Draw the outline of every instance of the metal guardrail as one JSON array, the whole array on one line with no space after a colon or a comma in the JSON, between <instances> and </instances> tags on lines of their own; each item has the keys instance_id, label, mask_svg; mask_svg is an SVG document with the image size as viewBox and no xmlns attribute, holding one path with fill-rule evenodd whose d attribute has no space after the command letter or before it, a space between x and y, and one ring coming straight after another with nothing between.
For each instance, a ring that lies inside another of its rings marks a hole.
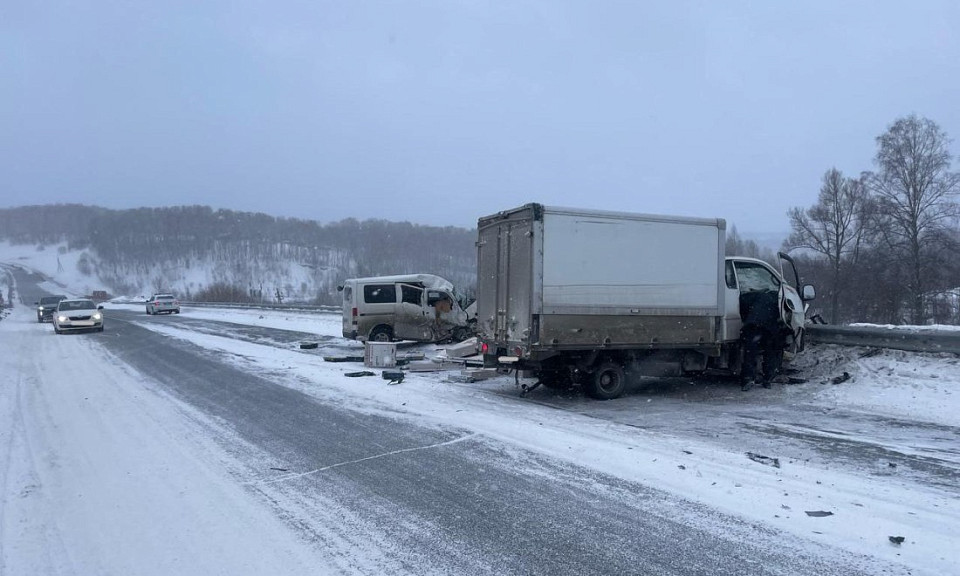
<instances>
[{"instance_id":1,"label":"metal guardrail","mask_svg":"<svg viewBox=\"0 0 960 576\"><path fill-rule=\"evenodd\" d=\"M224 308L245 309L280 310L299 311L315 313L340 313L341 307L337 306L301 304L248 303L222 302L205 302L181 301L181 306L187 307L208 308ZM117 300L114 302L122 304L144 305L146 302L139 300Z\"/></svg>"},{"instance_id":2,"label":"metal guardrail","mask_svg":"<svg viewBox=\"0 0 960 576\"><path fill-rule=\"evenodd\" d=\"M886 328L821 325L807 325L806 336L809 342L853 346L885 348L919 352L942 352L960 354L960 331L894 329Z\"/></svg>"},{"instance_id":3,"label":"metal guardrail","mask_svg":"<svg viewBox=\"0 0 960 576\"><path fill-rule=\"evenodd\" d=\"M201 302L181 301L181 306L192 307L231 308L244 309L288 310L293 311L324 312L340 312L342 307L325 305L295 304L254 303L227 303Z\"/></svg>"}]
</instances>

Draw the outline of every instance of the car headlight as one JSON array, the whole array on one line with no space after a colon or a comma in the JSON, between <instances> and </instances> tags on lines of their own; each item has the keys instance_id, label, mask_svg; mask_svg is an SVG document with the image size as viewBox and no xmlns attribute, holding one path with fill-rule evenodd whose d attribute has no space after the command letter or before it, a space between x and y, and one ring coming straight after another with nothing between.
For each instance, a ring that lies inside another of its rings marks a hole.
<instances>
[{"instance_id":1,"label":"car headlight","mask_svg":"<svg viewBox=\"0 0 960 576\"><path fill-rule=\"evenodd\" d=\"M44 309L41 305L38 309L39 311L43 311Z\"/></svg>"},{"instance_id":2,"label":"car headlight","mask_svg":"<svg viewBox=\"0 0 960 576\"><path fill-rule=\"evenodd\" d=\"M98 312L93 315L93 319L96 321L98 321L102 320L102 314Z\"/></svg>"},{"instance_id":3,"label":"car headlight","mask_svg":"<svg viewBox=\"0 0 960 576\"><path fill-rule=\"evenodd\" d=\"M67 316L61 315L57 317L58 322L64 322L68 320Z\"/></svg>"}]
</instances>

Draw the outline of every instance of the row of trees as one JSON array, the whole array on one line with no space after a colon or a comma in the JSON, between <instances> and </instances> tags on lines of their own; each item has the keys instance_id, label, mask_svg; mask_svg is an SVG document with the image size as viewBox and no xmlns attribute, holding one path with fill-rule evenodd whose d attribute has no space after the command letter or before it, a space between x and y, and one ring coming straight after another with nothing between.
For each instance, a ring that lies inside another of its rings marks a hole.
<instances>
[{"instance_id":1,"label":"row of trees","mask_svg":"<svg viewBox=\"0 0 960 576\"><path fill-rule=\"evenodd\" d=\"M794 207L788 213L792 232L783 245L804 260L804 275L819 287L821 304L830 322L863 321L890 323L960 323L960 311L956 304L960 289L960 264L955 256L960 245L959 207L955 197L960 190L960 173L951 171L950 139L935 121L913 115L898 119L876 139L875 169L850 178L834 167L824 173L817 203L807 208Z\"/></svg>"},{"instance_id":2,"label":"row of trees","mask_svg":"<svg viewBox=\"0 0 960 576\"><path fill-rule=\"evenodd\" d=\"M348 277L427 272L442 275L467 292L475 285L475 232L463 228L424 226L403 222L349 219L324 225L310 220L278 218L262 214L213 209L205 206L187 206L117 210L78 205L52 205L0 209L0 239L17 244L51 245L66 242L70 250L85 250L94 255L80 258L81 273L97 276L113 293L132 294L146 287L156 290L172 289L184 295L216 293L247 294L251 285L282 289L283 296L328 303L340 301L336 286Z\"/></svg>"}]
</instances>

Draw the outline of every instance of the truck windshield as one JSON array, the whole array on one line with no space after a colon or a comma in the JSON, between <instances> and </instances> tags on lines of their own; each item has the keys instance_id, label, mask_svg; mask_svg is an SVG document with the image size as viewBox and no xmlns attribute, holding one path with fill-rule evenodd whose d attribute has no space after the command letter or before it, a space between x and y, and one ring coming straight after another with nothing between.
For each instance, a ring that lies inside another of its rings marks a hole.
<instances>
[{"instance_id":1,"label":"truck windshield","mask_svg":"<svg viewBox=\"0 0 960 576\"><path fill-rule=\"evenodd\" d=\"M740 292L763 291L777 291L780 286L780 282L778 278L765 267L759 264L747 262L737 262L736 265L737 276L740 284Z\"/></svg>"}]
</instances>

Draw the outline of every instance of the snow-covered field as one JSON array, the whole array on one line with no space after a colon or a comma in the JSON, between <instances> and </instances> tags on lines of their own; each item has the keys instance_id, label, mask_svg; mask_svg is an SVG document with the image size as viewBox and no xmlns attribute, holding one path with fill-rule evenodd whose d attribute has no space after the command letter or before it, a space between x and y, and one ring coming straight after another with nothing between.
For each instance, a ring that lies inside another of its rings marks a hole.
<instances>
[{"instance_id":1,"label":"snow-covered field","mask_svg":"<svg viewBox=\"0 0 960 576\"><path fill-rule=\"evenodd\" d=\"M191 569L191 573L256 574L309 572L310 553L302 543L285 539L279 521L243 494L234 477L208 463L227 459L194 422L203 420L153 386L149 378L117 364L92 338L46 338L49 327L35 325L31 310L20 307L0 325L0 372L6 381L0 390L0 460L4 507L0 524L0 544L14 541L28 549L2 548L8 574L19 574L17 559L44 554L84 569L75 573L101 573L98 557L114 552L121 554L108 568L131 567L126 573L139 573L133 560L157 560L158 568L148 572L174 574L185 558L204 558L210 571ZM321 352L245 341L192 328L188 322L151 322L145 315L138 325L219 353L245 370L270 374L275 381L356 411L470 430L478 435L661 489L738 517L889 563L891 573L960 574L960 492L919 483L893 473L825 466L816 462L781 459L779 469L748 460L743 451L700 437L645 430L520 399L511 378L502 377L465 384L456 371L408 374L400 385L389 385L378 377L346 378L358 365L324 362ZM825 414L841 409L944 426L960 426L960 362L955 356L889 352L861 358L857 349L821 347L797 361L809 383L763 391L781 403L814 406ZM233 323L340 337L339 315L185 307L180 318ZM243 526L265 526L266 540L228 551L204 545L195 538L204 526L218 525L225 508L239 516L235 532L219 540L244 542ZM83 539L95 547L74 557L72 542L50 542L50 522L59 525L58 533L83 533L87 517L104 518L98 537ZM161 550L151 548L151 533L160 527L182 533L180 558L163 558ZM110 516L133 512L143 515L143 538L110 527ZM47 413L41 391L69 396L72 409ZM141 493L122 493L115 489L115 473L141 478ZM92 423L84 406L94 401L117 421ZM27 348L36 346L60 361L41 366ZM170 513L185 501L211 517ZM160 469L180 479L173 487L157 481ZM56 471L76 468L102 471L76 477ZM93 455L82 448L86 444L110 446L110 451ZM852 377L841 384L822 383L846 370ZM143 311L140 305L107 305L111 308ZM660 409L656 394L644 406ZM809 516L808 511L829 511L829 517ZM903 545L890 543L890 536L904 536ZM425 346L418 349L432 356L437 349ZM37 470L54 484L40 481ZM724 422L704 422L720 429ZM924 448L904 445L905 452Z\"/></svg>"}]
</instances>

